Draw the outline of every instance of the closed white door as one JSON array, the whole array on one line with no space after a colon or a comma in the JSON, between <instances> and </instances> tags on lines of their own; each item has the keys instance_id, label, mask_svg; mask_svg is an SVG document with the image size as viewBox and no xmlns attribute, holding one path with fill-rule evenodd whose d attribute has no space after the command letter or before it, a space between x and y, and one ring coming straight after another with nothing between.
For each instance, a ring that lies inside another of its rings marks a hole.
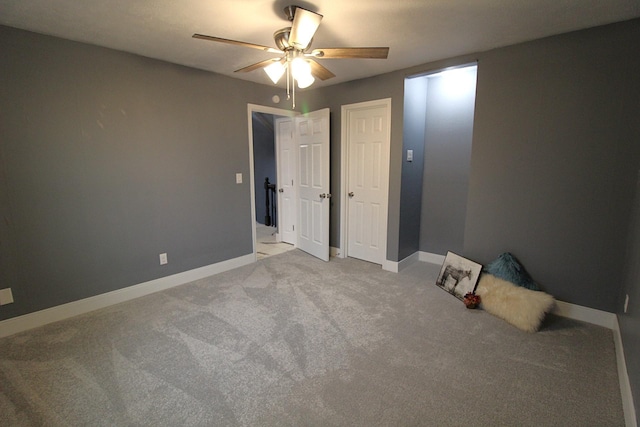
<instances>
[{"instance_id":1,"label":"closed white door","mask_svg":"<svg viewBox=\"0 0 640 427\"><path fill-rule=\"evenodd\" d=\"M295 117L296 143L298 150L298 207L297 244L298 248L325 261L329 261L329 219L330 191L329 182L330 145L329 108Z\"/></svg>"},{"instance_id":2,"label":"closed white door","mask_svg":"<svg viewBox=\"0 0 640 427\"><path fill-rule=\"evenodd\" d=\"M278 208L278 216L277 220L278 226L279 240L294 245L296 244L296 233L295 229L296 217L296 204L297 200L296 193L295 177L296 173L296 146L294 136L295 127L294 118L277 118L275 122L277 162Z\"/></svg>"},{"instance_id":3,"label":"closed white door","mask_svg":"<svg viewBox=\"0 0 640 427\"><path fill-rule=\"evenodd\" d=\"M387 104L369 106L367 102L364 106L347 109L348 130L347 135L348 154L347 193L347 215L348 219L347 256L353 257L381 265L386 258L386 246L390 134Z\"/></svg>"}]
</instances>

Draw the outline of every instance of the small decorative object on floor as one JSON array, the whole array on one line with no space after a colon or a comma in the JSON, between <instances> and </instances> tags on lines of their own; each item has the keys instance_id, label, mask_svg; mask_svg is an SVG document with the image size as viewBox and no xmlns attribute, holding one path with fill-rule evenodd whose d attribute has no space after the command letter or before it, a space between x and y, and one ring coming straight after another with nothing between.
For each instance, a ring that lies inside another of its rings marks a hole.
<instances>
[{"instance_id":1,"label":"small decorative object on floor","mask_svg":"<svg viewBox=\"0 0 640 427\"><path fill-rule=\"evenodd\" d=\"M468 309L473 309L477 307L479 305L480 301L480 296L477 295L473 293L466 293L464 297L463 301L465 305Z\"/></svg>"}]
</instances>

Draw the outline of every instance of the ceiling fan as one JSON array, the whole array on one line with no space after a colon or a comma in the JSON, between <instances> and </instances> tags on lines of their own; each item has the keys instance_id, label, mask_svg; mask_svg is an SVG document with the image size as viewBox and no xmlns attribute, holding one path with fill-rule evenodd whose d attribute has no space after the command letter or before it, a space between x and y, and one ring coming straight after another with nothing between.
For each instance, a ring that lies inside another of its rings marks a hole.
<instances>
[{"instance_id":1,"label":"ceiling fan","mask_svg":"<svg viewBox=\"0 0 640 427\"><path fill-rule=\"evenodd\" d=\"M277 57L258 62L235 71L236 72L249 72L263 68L275 85L286 71L287 78L287 94L289 98L293 93L293 107L295 108L295 81L300 89L310 86L318 78L323 81L336 76L331 71L316 61L316 59L341 59L345 58L368 59L387 59L389 47L348 47L311 49L312 40L324 16L297 6L293 5L285 7L284 11L287 18L292 24L275 32L274 39L277 48L200 34L193 34L193 38L247 47L257 49L279 55Z\"/></svg>"}]
</instances>

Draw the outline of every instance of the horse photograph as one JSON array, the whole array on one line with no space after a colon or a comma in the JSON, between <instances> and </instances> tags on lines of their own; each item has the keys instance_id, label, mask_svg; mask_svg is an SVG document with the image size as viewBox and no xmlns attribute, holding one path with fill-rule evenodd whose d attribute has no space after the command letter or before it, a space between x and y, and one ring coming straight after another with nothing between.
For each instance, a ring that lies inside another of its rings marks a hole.
<instances>
[{"instance_id":1,"label":"horse photograph","mask_svg":"<svg viewBox=\"0 0 640 427\"><path fill-rule=\"evenodd\" d=\"M449 251L446 256L437 280L436 285L458 298L462 300L465 294L474 292L482 267L481 265Z\"/></svg>"}]
</instances>

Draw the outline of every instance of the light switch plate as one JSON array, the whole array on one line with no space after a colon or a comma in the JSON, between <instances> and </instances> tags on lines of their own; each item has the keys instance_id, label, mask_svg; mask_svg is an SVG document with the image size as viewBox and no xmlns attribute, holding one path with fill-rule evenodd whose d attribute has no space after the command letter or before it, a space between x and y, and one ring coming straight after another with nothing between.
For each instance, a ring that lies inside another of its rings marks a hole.
<instances>
[{"instance_id":1,"label":"light switch plate","mask_svg":"<svg viewBox=\"0 0 640 427\"><path fill-rule=\"evenodd\" d=\"M1 290L0 291L0 305L4 305L9 304L14 302L14 300L12 294L11 288L6 288Z\"/></svg>"},{"instance_id":2,"label":"light switch plate","mask_svg":"<svg viewBox=\"0 0 640 427\"><path fill-rule=\"evenodd\" d=\"M408 162L412 162L413 160L413 150L407 150L407 160Z\"/></svg>"},{"instance_id":3,"label":"light switch plate","mask_svg":"<svg viewBox=\"0 0 640 427\"><path fill-rule=\"evenodd\" d=\"M241 184L242 182L242 173L236 173L236 182L237 184Z\"/></svg>"}]
</instances>

